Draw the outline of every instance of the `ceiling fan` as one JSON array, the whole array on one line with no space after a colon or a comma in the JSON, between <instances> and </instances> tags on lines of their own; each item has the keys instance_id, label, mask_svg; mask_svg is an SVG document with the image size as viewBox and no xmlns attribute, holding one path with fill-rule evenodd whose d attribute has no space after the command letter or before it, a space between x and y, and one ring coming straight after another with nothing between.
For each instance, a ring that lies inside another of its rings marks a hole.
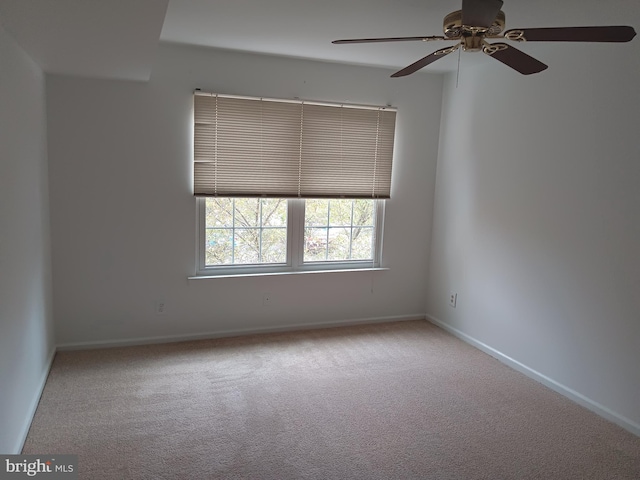
<instances>
[{"instance_id":1,"label":"ceiling fan","mask_svg":"<svg viewBox=\"0 0 640 480\"><path fill-rule=\"evenodd\" d=\"M501 10L504 0L462 0L462 9L448 14L444 19L443 26L444 36L429 36L349 39L332 41L336 44L375 43L386 42L451 40L459 42L456 45L438 50L395 73L391 77L407 76L461 48L465 51L476 52L481 51L521 73L527 75L540 72L548 68L545 64L510 45L502 42L490 43L486 39L507 39L515 42L538 41L569 42L630 42L637 34L632 26L601 26L513 29L505 32L505 13Z\"/></svg>"}]
</instances>

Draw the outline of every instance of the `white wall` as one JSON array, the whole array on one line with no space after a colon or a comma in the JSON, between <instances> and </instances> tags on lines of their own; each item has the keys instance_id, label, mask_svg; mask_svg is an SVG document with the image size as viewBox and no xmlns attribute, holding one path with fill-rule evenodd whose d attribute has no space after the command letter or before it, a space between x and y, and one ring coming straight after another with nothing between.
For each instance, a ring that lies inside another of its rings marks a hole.
<instances>
[{"instance_id":1,"label":"white wall","mask_svg":"<svg viewBox=\"0 0 640 480\"><path fill-rule=\"evenodd\" d=\"M637 38L631 44L538 46L530 43L519 47L550 65L549 71L525 78L487 57L486 66L470 71L463 68L458 89L452 74L445 83L427 304L427 314L583 396L606 413L608 409L622 423L640 433L640 116L640 61ZM618 2L620 18L640 26L640 12L634 2ZM448 307L449 292L458 292L458 308Z\"/></svg>"},{"instance_id":2,"label":"white wall","mask_svg":"<svg viewBox=\"0 0 640 480\"><path fill-rule=\"evenodd\" d=\"M6 33L0 25L0 453L18 453L25 437L47 374L54 347L51 307L51 292L46 140L44 76L39 68Z\"/></svg>"},{"instance_id":3,"label":"white wall","mask_svg":"<svg viewBox=\"0 0 640 480\"><path fill-rule=\"evenodd\" d=\"M423 316L432 209L442 93L442 76L418 75L400 80L390 79L386 70L167 45L162 45L149 84L52 76L47 81L49 131L53 259L55 277L54 310L58 343L104 342L160 336L190 335L386 317ZM370 104L391 104L398 107L396 153L393 175L392 198L387 204L383 263L390 271L187 281L195 267L195 201L192 195L192 90L197 87L216 92L285 98L291 97ZM156 315L153 307L159 299L166 303L167 314ZM263 293L271 293L273 306L262 306Z\"/></svg>"}]
</instances>

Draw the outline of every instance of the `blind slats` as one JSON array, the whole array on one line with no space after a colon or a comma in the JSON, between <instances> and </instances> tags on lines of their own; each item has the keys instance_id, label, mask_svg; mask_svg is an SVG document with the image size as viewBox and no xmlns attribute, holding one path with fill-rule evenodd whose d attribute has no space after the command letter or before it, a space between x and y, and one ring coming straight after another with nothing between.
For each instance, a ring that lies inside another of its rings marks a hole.
<instances>
[{"instance_id":1,"label":"blind slats","mask_svg":"<svg viewBox=\"0 0 640 480\"><path fill-rule=\"evenodd\" d=\"M242 196L346 198L389 198L390 192L395 121L395 110L335 106L312 103L227 97L195 94L194 102L194 195L199 196Z\"/></svg>"}]
</instances>

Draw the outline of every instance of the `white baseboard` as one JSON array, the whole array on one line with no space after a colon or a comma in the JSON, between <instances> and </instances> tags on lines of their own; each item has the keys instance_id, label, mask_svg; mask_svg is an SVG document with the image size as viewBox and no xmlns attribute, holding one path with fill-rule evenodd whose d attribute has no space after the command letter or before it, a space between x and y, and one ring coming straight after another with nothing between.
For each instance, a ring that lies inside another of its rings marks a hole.
<instances>
[{"instance_id":1,"label":"white baseboard","mask_svg":"<svg viewBox=\"0 0 640 480\"><path fill-rule=\"evenodd\" d=\"M424 313L407 315L383 317L375 317L337 321L274 326L258 328L247 328L181 335L147 337L128 339L69 343L57 345L57 350L61 351L70 350L79 350L141 345L167 343L220 338L255 334L305 330L313 329L355 325L405 321L426 319Z\"/></svg>"},{"instance_id":2,"label":"white baseboard","mask_svg":"<svg viewBox=\"0 0 640 480\"><path fill-rule=\"evenodd\" d=\"M14 450L9 454L21 454L25 442L39 403L42 394L50 371L52 366L56 351L55 347L50 353L47 362L47 366L40 379L39 383L39 387L30 404L27 417L25 419L21 434L17 439Z\"/></svg>"},{"instance_id":3,"label":"white baseboard","mask_svg":"<svg viewBox=\"0 0 640 480\"><path fill-rule=\"evenodd\" d=\"M629 419L596 402L580 393L540 373L480 341L445 323L428 314L424 317L430 322L438 326L471 345L490 355L508 366L522 373L566 397L602 417L616 424L634 434L640 437L640 424Z\"/></svg>"}]
</instances>

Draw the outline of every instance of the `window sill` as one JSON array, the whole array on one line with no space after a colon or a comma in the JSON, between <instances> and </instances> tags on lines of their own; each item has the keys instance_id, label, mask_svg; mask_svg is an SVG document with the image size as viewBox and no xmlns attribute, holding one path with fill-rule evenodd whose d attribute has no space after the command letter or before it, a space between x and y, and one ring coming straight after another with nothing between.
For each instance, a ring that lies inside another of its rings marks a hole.
<instances>
[{"instance_id":1,"label":"window sill","mask_svg":"<svg viewBox=\"0 0 640 480\"><path fill-rule=\"evenodd\" d=\"M316 274L337 273L360 272L385 271L391 270L388 268L377 267L373 268L338 269L330 270L308 270L296 271L274 272L245 273L233 274L207 275L188 276L188 280L205 280L227 278L263 277L268 276L278 276L299 275Z\"/></svg>"}]
</instances>

